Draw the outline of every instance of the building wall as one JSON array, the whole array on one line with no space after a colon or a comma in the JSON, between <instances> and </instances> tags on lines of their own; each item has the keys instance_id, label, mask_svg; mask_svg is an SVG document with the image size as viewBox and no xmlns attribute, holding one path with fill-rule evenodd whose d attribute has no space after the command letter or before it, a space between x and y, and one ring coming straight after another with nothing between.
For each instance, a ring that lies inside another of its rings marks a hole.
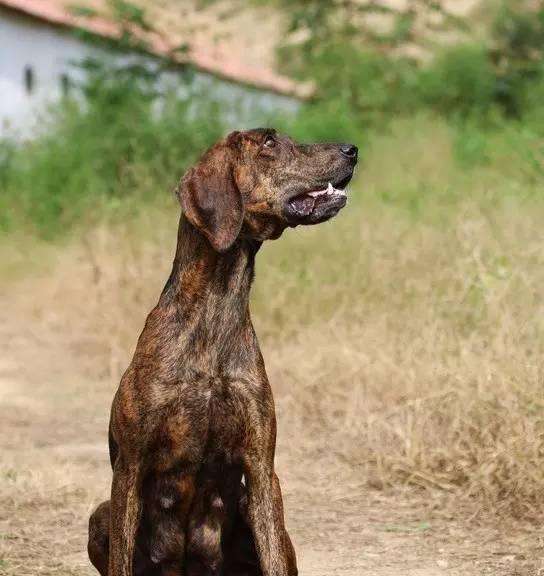
<instances>
[{"instance_id":1,"label":"building wall","mask_svg":"<svg viewBox=\"0 0 544 576\"><path fill-rule=\"evenodd\" d=\"M66 32L25 17L0 9L0 128L4 133L9 127L27 132L36 124L38 112L42 110L50 103L58 99L62 93L62 76L68 74L76 80L81 78L82 72L77 70L71 63L80 61L91 55L92 49ZM33 76L33 86L25 86L25 72Z\"/></svg>"},{"instance_id":2,"label":"building wall","mask_svg":"<svg viewBox=\"0 0 544 576\"><path fill-rule=\"evenodd\" d=\"M40 116L48 106L61 98L69 78L70 85L76 85L84 81L84 71L78 68L76 64L90 57L99 58L107 56L117 61L126 60L127 56L107 52L94 44L78 39L71 32L5 9L0 8L0 135L17 134L28 136L40 127ZM200 89L225 102L225 119L228 125L240 127L263 123L273 123L274 116L280 113L293 113L299 105L295 99L261 91L253 90L233 83L222 81L208 74L196 73L193 77L193 88ZM181 94L187 90L181 79L181 73L173 72L165 73L161 80L165 87L175 87ZM147 58L149 65L153 65L153 59Z\"/></svg>"}]
</instances>

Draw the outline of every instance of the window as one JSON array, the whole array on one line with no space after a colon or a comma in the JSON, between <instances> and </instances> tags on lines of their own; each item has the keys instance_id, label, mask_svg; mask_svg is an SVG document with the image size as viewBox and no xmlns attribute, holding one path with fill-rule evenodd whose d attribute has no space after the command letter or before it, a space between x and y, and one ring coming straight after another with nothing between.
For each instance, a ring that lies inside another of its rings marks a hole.
<instances>
[{"instance_id":1,"label":"window","mask_svg":"<svg viewBox=\"0 0 544 576\"><path fill-rule=\"evenodd\" d=\"M71 82L69 77L66 73L62 73L59 78L60 82L61 90L62 94L64 97L68 96L71 88Z\"/></svg>"},{"instance_id":2,"label":"window","mask_svg":"<svg viewBox=\"0 0 544 576\"><path fill-rule=\"evenodd\" d=\"M30 95L34 92L35 86L35 76L33 68L28 64L24 69L24 82L26 93Z\"/></svg>"}]
</instances>

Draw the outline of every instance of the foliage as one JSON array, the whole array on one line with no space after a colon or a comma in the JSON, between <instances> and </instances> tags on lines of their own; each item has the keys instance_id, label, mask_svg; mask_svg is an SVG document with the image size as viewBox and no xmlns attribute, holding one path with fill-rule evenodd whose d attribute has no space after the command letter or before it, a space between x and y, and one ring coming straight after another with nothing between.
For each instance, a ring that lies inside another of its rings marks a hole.
<instances>
[{"instance_id":1,"label":"foliage","mask_svg":"<svg viewBox=\"0 0 544 576\"><path fill-rule=\"evenodd\" d=\"M158 31L156 30L148 19L145 10L141 7L127 0L107 0L106 5L109 10L109 18L113 20L117 25L118 29L118 37L115 44L122 49L132 50L136 49L146 51L149 49L148 35L158 35ZM76 16L83 18L92 19L101 15L98 11L86 5L75 4L70 7L72 13ZM78 33L87 39L93 38L96 42L98 39L84 29L80 29Z\"/></svg>"},{"instance_id":2,"label":"foliage","mask_svg":"<svg viewBox=\"0 0 544 576\"><path fill-rule=\"evenodd\" d=\"M339 40L332 40L322 44L319 48L312 51L307 57L304 68L306 73L314 80L318 88L317 100L329 102L334 101L345 111L349 111L359 117L364 117L365 121L381 119L385 113L400 112L409 109L413 99L413 84L416 80L414 68L406 60L400 59L388 60L376 53L360 50L350 46Z\"/></svg>"},{"instance_id":3,"label":"foliage","mask_svg":"<svg viewBox=\"0 0 544 576\"><path fill-rule=\"evenodd\" d=\"M85 101L67 100L43 119L46 124L39 137L18 146L5 142L0 150L1 180L0 211L3 215L0 224L5 229L23 225L46 237L54 236L77 222L93 217L97 212L97 207L114 208L124 201L125 209L138 200L152 200L156 194L172 188L188 163L223 132L213 101L204 99L198 108L192 107L192 91L185 98L169 95L159 100L145 90L146 84L138 83L131 74L117 80L97 74L85 87Z\"/></svg>"},{"instance_id":4,"label":"foliage","mask_svg":"<svg viewBox=\"0 0 544 576\"><path fill-rule=\"evenodd\" d=\"M18 144L7 139L0 140L0 230L9 230L21 226L45 237L53 237L79 223L92 219L102 211L120 208L127 211L134 202L152 200L157 193L172 188L189 162L223 132L222 121L217 112L217 103L192 85L192 76L189 70L179 75L177 86L167 89L160 80L168 62L147 57L147 34L157 34L141 8L125 0L109 0L109 6L120 32L117 54L130 50L123 59L109 58L107 50L101 59L91 57L73 65L85 69L85 82L61 102L42 114L40 134L31 141ZM73 11L79 16L92 18L98 14L92 10L73 6Z\"/></svg>"},{"instance_id":5,"label":"foliage","mask_svg":"<svg viewBox=\"0 0 544 576\"><path fill-rule=\"evenodd\" d=\"M411 0L396 8L389 3L372 0L344 0L340 2L332 2L328 0L278 0L288 15L289 24L288 32L295 32L306 39L300 44L307 55L332 38L341 37L346 42L352 42L371 50L378 50L384 53L400 49L409 44L425 43L425 31L452 30L462 31L467 29L467 24L446 8L443 0Z\"/></svg>"},{"instance_id":6,"label":"foliage","mask_svg":"<svg viewBox=\"0 0 544 576\"><path fill-rule=\"evenodd\" d=\"M335 3L324 0L300 0L283 4L288 18L288 40L278 54L286 72L316 81L318 101L336 100L358 118L360 124L381 123L392 115L410 113L417 108L431 108L440 113L462 117L495 115L497 109L507 116L519 116L540 106L533 93L534 86L544 82L544 7L534 7L526 0L505 3L499 11L487 36L478 38L469 23L454 16L445 9L444 2L412 1L405 4L404 8L394 9L381 2L355 0ZM456 37L456 43L429 42L431 37L442 32ZM425 52L433 56L429 59L420 57ZM387 16L389 25L384 27L383 20Z\"/></svg>"},{"instance_id":7,"label":"foliage","mask_svg":"<svg viewBox=\"0 0 544 576\"><path fill-rule=\"evenodd\" d=\"M304 40L279 52L289 72L314 79L318 90L316 98L302 106L295 118L274 117L273 124L302 140L350 140L362 145L389 129L390 120L429 111L447 117L454 130L452 145L456 162L468 169L491 163L491 142L499 142L505 158L510 154L522 154L533 182L542 177L543 161L541 139L544 126L544 64L544 8L529 9L521 0L505 5L497 15L488 43L460 43L438 51L430 62L420 63L398 50L414 40L408 11L394 13L398 36L385 38L369 34L355 15L385 13L375 2L326 2L319 0L296 0L290 13L290 30L307 34ZM190 74L178 74L179 84L167 92L157 80L164 70L163 63L135 56L119 62L90 60L83 63L88 73L86 83L43 117L41 134L31 142L17 144L6 139L0 142L0 229L9 230L20 227L50 238L105 213L125 211L164 195L198 153L223 133L227 106L222 102L222 116L214 99L193 87ZM110 1L126 42L135 47L140 38L155 33L144 12L124 0ZM467 27L442 11L442 22L463 31ZM405 191L413 206L421 204L420 188ZM415 15L428 4L424 1L408 3ZM430 3L428 10L440 10L440 4ZM389 202L390 195L384 190L382 200ZM497 139L496 134L508 134L508 138ZM514 116L515 122L504 121Z\"/></svg>"},{"instance_id":8,"label":"foliage","mask_svg":"<svg viewBox=\"0 0 544 576\"><path fill-rule=\"evenodd\" d=\"M542 83L544 79L544 6L539 6L535 3L534 8L525 0L515 0L504 4L495 23L493 33L493 44L491 53L497 73L498 89L497 97L510 114L520 115L527 108L532 108L531 93L534 84Z\"/></svg>"},{"instance_id":9,"label":"foliage","mask_svg":"<svg viewBox=\"0 0 544 576\"><path fill-rule=\"evenodd\" d=\"M485 48L477 45L462 45L450 49L438 55L434 61L419 73L417 87L423 104L427 104L438 111L447 114L459 114L463 116L486 113L493 107L495 96L496 81L493 67L487 56Z\"/></svg>"}]
</instances>

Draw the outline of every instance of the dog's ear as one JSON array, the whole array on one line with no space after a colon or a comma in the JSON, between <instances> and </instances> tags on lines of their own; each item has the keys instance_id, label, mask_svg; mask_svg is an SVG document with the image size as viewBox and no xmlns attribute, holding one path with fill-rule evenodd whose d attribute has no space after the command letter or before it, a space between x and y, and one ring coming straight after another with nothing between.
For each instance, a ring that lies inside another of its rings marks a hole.
<instances>
[{"instance_id":1,"label":"dog's ear","mask_svg":"<svg viewBox=\"0 0 544 576\"><path fill-rule=\"evenodd\" d=\"M192 224L204 234L214 249L219 252L224 252L230 248L238 236L242 226L244 214L243 200L234 178L233 167L234 150L227 140L217 144L204 155L198 164L187 172L181 182L177 192L184 214Z\"/></svg>"}]
</instances>

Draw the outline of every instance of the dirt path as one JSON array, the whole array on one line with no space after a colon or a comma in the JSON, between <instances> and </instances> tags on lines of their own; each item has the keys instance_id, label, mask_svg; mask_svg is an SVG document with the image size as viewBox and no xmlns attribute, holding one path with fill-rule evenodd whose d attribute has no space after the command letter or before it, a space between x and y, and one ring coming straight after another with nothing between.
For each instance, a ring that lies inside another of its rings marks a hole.
<instances>
[{"instance_id":1,"label":"dirt path","mask_svg":"<svg viewBox=\"0 0 544 576\"><path fill-rule=\"evenodd\" d=\"M106 438L108 410L114 385L80 377L67 343L44 332L38 327L3 317L0 326L0 418L2 422L0 484L0 573L8 576L93 574L86 557L86 525L89 511L108 494L110 477ZM535 576L544 574L544 543L527 526L472 526L462 517L449 519L439 509L432 509L422 497L409 492L386 493L366 490L348 464L328 460L327 454L293 458L288 447L293 439L281 438L278 448L278 470L282 479L288 525L298 553L301 575L308 576L447 576Z\"/></svg>"}]
</instances>

